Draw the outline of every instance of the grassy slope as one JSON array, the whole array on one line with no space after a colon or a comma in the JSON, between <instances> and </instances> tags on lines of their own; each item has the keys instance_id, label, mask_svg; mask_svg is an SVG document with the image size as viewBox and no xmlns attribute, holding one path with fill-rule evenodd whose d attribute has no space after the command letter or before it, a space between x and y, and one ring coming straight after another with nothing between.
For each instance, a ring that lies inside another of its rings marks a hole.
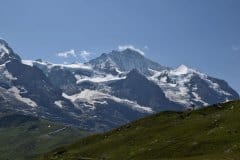
<instances>
[{"instance_id":1,"label":"grassy slope","mask_svg":"<svg viewBox=\"0 0 240 160\"><path fill-rule=\"evenodd\" d=\"M29 160L39 154L45 153L55 148L60 145L64 145L68 144L81 137L86 135L86 132L81 131L81 130L68 127L64 130L57 133L53 132L57 130L65 127L65 126L48 121L44 120L35 119L30 117L24 117L25 120L22 120L22 117L18 115L10 116L11 118L5 115L1 115L0 124L0 159L3 160L21 160L25 159ZM5 119L2 119L2 117L8 117Z\"/></svg>"},{"instance_id":2,"label":"grassy slope","mask_svg":"<svg viewBox=\"0 0 240 160\"><path fill-rule=\"evenodd\" d=\"M200 160L239 159L240 155L240 101L237 101L224 104L221 104L222 108L214 106L189 113L180 113L168 112L162 113L142 119L124 126L118 129L102 134L95 135L81 139L74 144L57 149L47 154L40 160L70 160L93 159L97 159L136 160L162 159L179 160Z\"/></svg>"}]
</instances>

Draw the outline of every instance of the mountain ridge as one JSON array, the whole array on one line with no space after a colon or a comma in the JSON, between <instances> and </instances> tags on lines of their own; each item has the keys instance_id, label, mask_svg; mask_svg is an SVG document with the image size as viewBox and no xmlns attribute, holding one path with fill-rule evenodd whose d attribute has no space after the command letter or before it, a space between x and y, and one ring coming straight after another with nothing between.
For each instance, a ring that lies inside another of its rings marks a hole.
<instances>
[{"instance_id":1,"label":"mountain ridge","mask_svg":"<svg viewBox=\"0 0 240 160\"><path fill-rule=\"evenodd\" d=\"M120 51L113 51L108 54L104 54L86 63L62 64L55 64L41 60L34 61L28 60L23 60L18 56L11 58L15 54L5 41L4 45L5 49L0 50L1 54L12 53L9 58L3 57L4 62L0 68L0 97L2 100L0 103L12 110L19 111L63 123L76 126L80 126L87 130L97 131L104 131L119 126L147 115L161 111L165 111L170 110L175 111L179 111L196 108L239 98L238 93L233 90L225 81L214 78L184 66L174 69L162 66L159 64L150 60L135 50L127 49Z\"/></svg>"}]
</instances>

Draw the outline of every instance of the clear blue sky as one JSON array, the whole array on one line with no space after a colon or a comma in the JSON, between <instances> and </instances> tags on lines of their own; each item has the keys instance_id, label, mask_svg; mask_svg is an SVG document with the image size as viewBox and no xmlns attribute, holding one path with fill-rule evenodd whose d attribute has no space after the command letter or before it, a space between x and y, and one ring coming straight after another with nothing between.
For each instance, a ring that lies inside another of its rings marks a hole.
<instances>
[{"instance_id":1,"label":"clear blue sky","mask_svg":"<svg viewBox=\"0 0 240 160\"><path fill-rule=\"evenodd\" d=\"M229 84L240 92L240 0L43 0L39 1L27 0L0 0L0 36L9 42L10 44L23 59L35 59L40 58L54 62L64 62L64 58L57 57L56 53L72 49L79 51L85 50L92 53L90 57L95 57L103 52L107 52L117 48L120 45L126 45L130 44L140 49L144 50L146 56L166 66L175 67L181 64L185 64L213 76L227 80Z\"/></svg>"}]
</instances>

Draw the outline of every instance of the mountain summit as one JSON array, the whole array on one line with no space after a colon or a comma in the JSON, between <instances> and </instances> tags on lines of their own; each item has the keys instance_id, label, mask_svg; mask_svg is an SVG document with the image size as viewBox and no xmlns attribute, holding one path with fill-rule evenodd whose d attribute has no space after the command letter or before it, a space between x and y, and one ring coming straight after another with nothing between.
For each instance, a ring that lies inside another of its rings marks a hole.
<instances>
[{"instance_id":1,"label":"mountain summit","mask_svg":"<svg viewBox=\"0 0 240 160\"><path fill-rule=\"evenodd\" d=\"M114 50L108 54L104 53L99 57L90 61L89 64L90 64L94 67L93 68L101 71L110 72L128 72L132 70L132 69L136 69L145 74L150 74L149 69L159 70L167 69L167 67L164 67L157 63L147 58L143 55L135 50L128 48L122 51Z\"/></svg>"},{"instance_id":2,"label":"mountain summit","mask_svg":"<svg viewBox=\"0 0 240 160\"><path fill-rule=\"evenodd\" d=\"M18 55L13 52L13 51L9 46L7 42L2 39L0 39L0 64L2 64L10 60L14 59L19 60L21 59Z\"/></svg>"}]
</instances>

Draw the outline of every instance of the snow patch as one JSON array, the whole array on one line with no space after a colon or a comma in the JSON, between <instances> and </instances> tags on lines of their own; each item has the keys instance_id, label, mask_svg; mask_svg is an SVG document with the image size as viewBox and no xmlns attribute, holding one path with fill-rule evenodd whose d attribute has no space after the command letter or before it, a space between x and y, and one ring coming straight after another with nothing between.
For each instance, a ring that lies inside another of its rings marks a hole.
<instances>
[{"instance_id":1,"label":"snow patch","mask_svg":"<svg viewBox=\"0 0 240 160\"><path fill-rule=\"evenodd\" d=\"M63 103L63 101L59 100L57 101L55 101L54 104L60 108L62 108L60 109L64 108Z\"/></svg>"},{"instance_id":2,"label":"snow patch","mask_svg":"<svg viewBox=\"0 0 240 160\"><path fill-rule=\"evenodd\" d=\"M89 65L81 63L65 64L56 64L48 62L43 62L28 60L22 60L22 63L29 66L34 66L34 64L42 65L48 67L46 68L50 69L54 67L59 67L63 69L63 68L76 69L83 69L90 70L93 68Z\"/></svg>"},{"instance_id":3,"label":"snow patch","mask_svg":"<svg viewBox=\"0 0 240 160\"><path fill-rule=\"evenodd\" d=\"M179 67L172 71L171 70L171 74L176 75L181 75L186 74L190 72L190 69L186 66L184 65L180 65Z\"/></svg>"},{"instance_id":4,"label":"snow patch","mask_svg":"<svg viewBox=\"0 0 240 160\"><path fill-rule=\"evenodd\" d=\"M14 95L15 98L24 103L30 106L35 108L36 106L37 108L37 103L32 100L29 98L22 97L20 94L21 93L19 89L15 87L11 87L13 88L8 89L8 92L13 95Z\"/></svg>"},{"instance_id":5,"label":"snow patch","mask_svg":"<svg viewBox=\"0 0 240 160\"><path fill-rule=\"evenodd\" d=\"M110 81L124 79L127 77L122 77L116 76L109 74L105 75L101 75L92 77L88 77L79 75L75 75L75 77L77 80L76 84L77 83L78 84L85 81L89 81L91 82L98 83Z\"/></svg>"},{"instance_id":6,"label":"snow patch","mask_svg":"<svg viewBox=\"0 0 240 160\"><path fill-rule=\"evenodd\" d=\"M23 64L33 67L33 61L31 60L23 60L21 61L22 63Z\"/></svg>"},{"instance_id":7,"label":"snow patch","mask_svg":"<svg viewBox=\"0 0 240 160\"><path fill-rule=\"evenodd\" d=\"M232 95L222 89L221 88L217 83L215 83L211 80L209 78L206 74L201 73L193 69L187 67L184 65L180 65L177 69L158 71L150 69L148 70L152 72L152 76L148 77L149 79L153 81L157 84L162 88L165 95L169 100L179 103L185 106L185 107L189 106L193 102L200 102L205 106L209 105L207 102L203 101L196 91L197 90L197 86L191 87L190 82L191 78L196 75L198 76L204 81L208 83L210 88L215 89L216 93L223 94L227 96L228 96ZM192 99L191 92L193 96L193 98Z\"/></svg>"},{"instance_id":8,"label":"snow patch","mask_svg":"<svg viewBox=\"0 0 240 160\"><path fill-rule=\"evenodd\" d=\"M67 99L74 103L74 102L78 100L87 103L91 105L88 105L93 107L90 109L95 109L95 104L104 104L106 103L105 99L109 99L114 101L118 103L121 103L128 106L134 110L136 110L140 112L147 113L153 113L153 111L151 108L143 106L141 106L135 102L125 99L121 99L117 97L113 96L110 95L99 91L86 89L85 90L77 94L73 95L70 96L64 93L63 94L62 96Z\"/></svg>"},{"instance_id":9,"label":"snow patch","mask_svg":"<svg viewBox=\"0 0 240 160\"><path fill-rule=\"evenodd\" d=\"M76 63L72 64L52 64L52 66L59 66L63 68L67 68L80 69L86 69L90 70L93 68L91 66L81 63Z\"/></svg>"},{"instance_id":10,"label":"snow patch","mask_svg":"<svg viewBox=\"0 0 240 160\"><path fill-rule=\"evenodd\" d=\"M0 53L0 58L4 57L6 53L7 54L10 54L9 50L7 49L5 45L0 43L0 51L1 55Z\"/></svg>"},{"instance_id":11,"label":"snow patch","mask_svg":"<svg viewBox=\"0 0 240 160\"><path fill-rule=\"evenodd\" d=\"M3 72L3 74L7 79L12 80L17 80L17 78L16 77L12 77L14 76L6 70Z\"/></svg>"},{"instance_id":12,"label":"snow patch","mask_svg":"<svg viewBox=\"0 0 240 160\"><path fill-rule=\"evenodd\" d=\"M202 100L200 96L195 92L192 92L192 93L195 98L192 100L200 102L204 105L202 106L208 106L209 104Z\"/></svg>"},{"instance_id":13,"label":"snow patch","mask_svg":"<svg viewBox=\"0 0 240 160\"><path fill-rule=\"evenodd\" d=\"M170 100L181 104L185 106L188 106L190 103L190 98L188 86L185 85L190 81L192 74L185 75L186 72L188 72L186 68L183 66L175 70L167 71L168 70L161 71L157 71L149 69L153 74L149 79L153 81L161 87L159 88L162 88L164 92L166 97ZM167 81L167 79L170 79L170 81Z\"/></svg>"}]
</instances>

